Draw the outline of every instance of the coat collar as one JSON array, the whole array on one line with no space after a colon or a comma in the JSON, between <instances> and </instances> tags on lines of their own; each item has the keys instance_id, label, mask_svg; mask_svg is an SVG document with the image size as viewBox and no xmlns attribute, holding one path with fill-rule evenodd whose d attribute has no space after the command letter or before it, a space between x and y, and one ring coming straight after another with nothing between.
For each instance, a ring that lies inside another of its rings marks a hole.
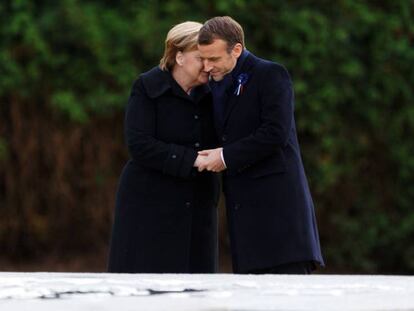
<instances>
[{"instance_id":1,"label":"coat collar","mask_svg":"<svg viewBox=\"0 0 414 311\"><path fill-rule=\"evenodd\" d=\"M235 73L234 77L241 73L246 73L251 75L254 66L256 61L255 60L256 58L252 53L248 52L242 60L241 58L241 63L237 65L235 69L238 71ZM240 97L241 96L236 96L235 97L234 92L236 85L235 79L234 78L232 87L227 89L228 98L228 102L227 107L224 118L223 126L223 130L226 127L227 123L227 121L232 111ZM246 82L249 83L250 81ZM247 84L246 85L248 88Z\"/></svg>"},{"instance_id":2,"label":"coat collar","mask_svg":"<svg viewBox=\"0 0 414 311\"><path fill-rule=\"evenodd\" d=\"M175 95L184 99L198 102L200 100L208 93L210 92L210 88L206 85L201 85L194 88L191 93L191 96L185 93L184 91L174 79L169 71L165 71L157 67L155 67L149 71L145 73L141 76L143 84L148 96L153 99L159 97L165 93L170 90Z\"/></svg>"},{"instance_id":3,"label":"coat collar","mask_svg":"<svg viewBox=\"0 0 414 311\"><path fill-rule=\"evenodd\" d=\"M237 79L237 77L241 72L244 66L246 60L250 54L250 52L246 49L245 48L242 52L242 53L237 61L237 63L235 67L232 71L231 73L233 80L233 81Z\"/></svg>"},{"instance_id":4,"label":"coat collar","mask_svg":"<svg viewBox=\"0 0 414 311\"><path fill-rule=\"evenodd\" d=\"M232 79L231 78L231 83L227 89L227 95L232 96L236 87L237 83L237 76L241 73L250 73L251 69L251 68L254 64L254 55L251 53L246 49L245 49L242 54L239 58L235 67L231 73L230 72Z\"/></svg>"},{"instance_id":5,"label":"coat collar","mask_svg":"<svg viewBox=\"0 0 414 311\"><path fill-rule=\"evenodd\" d=\"M233 77L236 78L238 74L243 73L250 73L251 71L251 69L254 64L255 56L251 53L246 50L243 52L246 53L245 58L244 56L242 60L241 58L241 62L237 69L237 72L234 72L234 73Z\"/></svg>"},{"instance_id":6,"label":"coat collar","mask_svg":"<svg viewBox=\"0 0 414 311\"><path fill-rule=\"evenodd\" d=\"M171 85L170 80L171 74L167 71L162 71L159 67L155 67L148 71L142 74L141 77L144 87L148 96L153 99L160 96L166 92L167 90L171 89Z\"/></svg>"}]
</instances>

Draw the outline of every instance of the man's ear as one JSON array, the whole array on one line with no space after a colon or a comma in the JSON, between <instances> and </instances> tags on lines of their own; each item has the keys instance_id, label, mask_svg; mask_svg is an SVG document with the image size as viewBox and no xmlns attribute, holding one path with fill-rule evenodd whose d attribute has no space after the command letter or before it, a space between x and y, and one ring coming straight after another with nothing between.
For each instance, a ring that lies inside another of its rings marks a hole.
<instances>
[{"instance_id":1,"label":"man's ear","mask_svg":"<svg viewBox=\"0 0 414 311\"><path fill-rule=\"evenodd\" d=\"M239 57L242 53L243 52L243 48L242 44L238 43L236 43L232 50L231 54L236 58L240 58Z\"/></svg>"},{"instance_id":2,"label":"man's ear","mask_svg":"<svg viewBox=\"0 0 414 311\"><path fill-rule=\"evenodd\" d=\"M180 51L178 51L175 58L176 62L179 66L182 66L183 64L183 53Z\"/></svg>"}]
</instances>

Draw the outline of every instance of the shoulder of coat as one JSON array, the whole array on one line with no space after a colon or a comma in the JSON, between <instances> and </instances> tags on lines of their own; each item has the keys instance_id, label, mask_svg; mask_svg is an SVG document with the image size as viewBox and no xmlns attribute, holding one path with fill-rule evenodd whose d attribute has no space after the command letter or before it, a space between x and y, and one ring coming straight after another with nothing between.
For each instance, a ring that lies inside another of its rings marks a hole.
<instances>
[{"instance_id":1,"label":"shoulder of coat","mask_svg":"<svg viewBox=\"0 0 414 311\"><path fill-rule=\"evenodd\" d=\"M269 78L267 77L272 76L273 78L277 78L277 80L286 80L290 81L290 75L288 71L285 66L278 62L255 57L255 65L254 69L258 74L259 72L258 76L263 76L264 79Z\"/></svg>"},{"instance_id":2,"label":"shoulder of coat","mask_svg":"<svg viewBox=\"0 0 414 311\"><path fill-rule=\"evenodd\" d=\"M170 73L162 70L158 67L155 67L150 70L140 75L139 78L142 82L142 84L147 94L151 98L155 98L160 96L166 92L171 86L170 81Z\"/></svg>"}]
</instances>

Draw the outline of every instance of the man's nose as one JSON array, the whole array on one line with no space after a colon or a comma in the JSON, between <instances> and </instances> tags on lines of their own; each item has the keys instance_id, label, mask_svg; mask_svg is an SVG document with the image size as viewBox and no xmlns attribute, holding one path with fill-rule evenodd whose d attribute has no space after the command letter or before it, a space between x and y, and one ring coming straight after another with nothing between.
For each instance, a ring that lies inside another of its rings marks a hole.
<instances>
[{"instance_id":1,"label":"man's nose","mask_svg":"<svg viewBox=\"0 0 414 311\"><path fill-rule=\"evenodd\" d=\"M205 72L209 72L211 71L213 67L208 60L204 60L203 62L204 70Z\"/></svg>"}]
</instances>

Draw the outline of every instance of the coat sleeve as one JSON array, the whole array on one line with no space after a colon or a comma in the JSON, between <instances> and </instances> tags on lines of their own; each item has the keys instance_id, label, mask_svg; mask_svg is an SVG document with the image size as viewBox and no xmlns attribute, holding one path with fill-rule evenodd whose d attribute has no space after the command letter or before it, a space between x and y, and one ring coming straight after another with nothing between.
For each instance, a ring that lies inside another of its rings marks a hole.
<instances>
[{"instance_id":1,"label":"coat sleeve","mask_svg":"<svg viewBox=\"0 0 414 311\"><path fill-rule=\"evenodd\" d=\"M179 177L190 177L192 168L197 156L197 152L193 149L180 145L172 143L167 143L157 139L155 136L156 130L156 104L147 96L141 79L137 79L134 83L127 107L125 121L125 132L128 150L132 159L143 166L161 171L166 174Z\"/></svg>"},{"instance_id":2,"label":"coat sleeve","mask_svg":"<svg viewBox=\"0 0 414 311\"><path fill-rule=\"evenodd\" d=\"M250 135L223 147L223 155L228 169L236 170L240 171L252 165L256 162L278 151L278 149L286 145L289 137L293 122L293 93L292 84L288 73L282 66L272 63L262 76L260 83L258 102L251 103L259 106L261 119L260 126Z\"/></svg>"}]
</instances>

